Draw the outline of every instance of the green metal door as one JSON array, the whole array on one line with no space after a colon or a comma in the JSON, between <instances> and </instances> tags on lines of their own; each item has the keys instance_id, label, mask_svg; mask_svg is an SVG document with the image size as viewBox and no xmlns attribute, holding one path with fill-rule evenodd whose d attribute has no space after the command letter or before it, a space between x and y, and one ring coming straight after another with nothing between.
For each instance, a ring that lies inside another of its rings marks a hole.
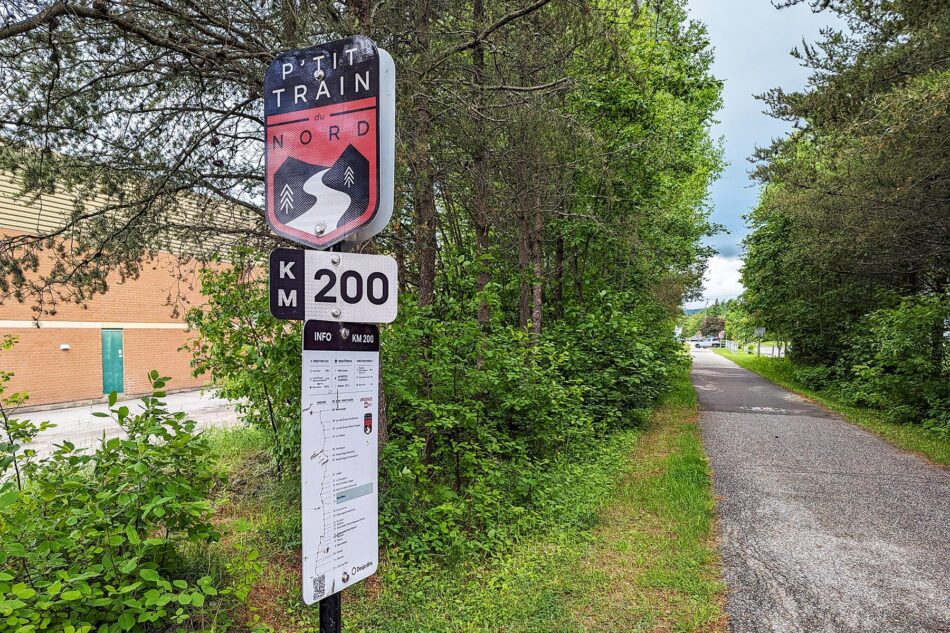
<instances>
[{"instance_id":1,"label":"green metal door","mask_svg":"<svg viewBox=\"0 0 950 633\"><path fill-rule=\"evenodd\" d=\"M114 391L120 393L124 392L123 337L123 331L119 329L105 329L101 331L102 341L102 358L103 392L108 394Z\"/></svg>"}]
</instances>

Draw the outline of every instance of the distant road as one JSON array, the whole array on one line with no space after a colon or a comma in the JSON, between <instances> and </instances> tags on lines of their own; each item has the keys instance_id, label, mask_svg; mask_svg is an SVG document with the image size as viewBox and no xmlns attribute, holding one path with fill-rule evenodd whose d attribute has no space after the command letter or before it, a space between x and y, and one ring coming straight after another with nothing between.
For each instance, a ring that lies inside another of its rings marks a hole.
<instances>
[{"instance_id":1,"label":"distant road","mask_svg":"<svg viewBox=\"0 0 950 633\"><path fill-rule=\"evenodd\" d=\"M96 404L68 408L24 413L17 416L39 422L46 420L55 423L56 427L41 434L31 446L37 450L40 456L46 456L54 450L54 445L68 440L79 448L91 448L97 445L104 432L107 438L119 436L122 430L110 419L93 416L94 411L109 411L106 404ZM172 412L184 411L199 424L199 428L211 426L232 426L239 423L238 417L228 400L215 397L211 392L189 391L170 394L163 398ZM126 401L118 404L128 406L133 413L141 409L141 399Z\"/></svg>"},{"instance_id":2,"label":"distant road","mask_svg":"<svg viewBox=\"0 0 950 633\"><path fill-rule=\"evenodd\" d=\"M693 382L700 398L702 434L712 467L720 522L724 577L729 589L727 608L733 633L786 632L819 633L912 633L950 631L950 473L900 450L712 352L693 349Z\"/></svg>"}]
</instances>

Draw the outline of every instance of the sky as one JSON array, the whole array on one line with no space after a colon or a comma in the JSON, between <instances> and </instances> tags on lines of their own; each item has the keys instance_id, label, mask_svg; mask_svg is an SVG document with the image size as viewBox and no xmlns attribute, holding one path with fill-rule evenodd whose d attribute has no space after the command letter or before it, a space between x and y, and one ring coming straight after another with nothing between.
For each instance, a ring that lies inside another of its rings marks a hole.
<instances>
[{"instance_id":1,"label":"sky","mask_svg":"<svg viewBox=\"0 0 950 633\"><path fill-rule=\"evenodd\" d=\"M804 39L810 43L816 41L823 26L832 25L840 29L842 22L830 12L813 13L807 4L776 10L769 0L689 0L689 16L706 24L711 44L715 50L714 76L724 81L723 104L712 131L714 138L723 138L725 171L711 189L712 221L725 226L729 231L705 240L719 251L711 260L704 283L703 300L688 303L685 307L700 307L717 299L722 300L735 297L742 292L739 274L741 263L741 239L747 234L741 217L754 207L758 194L758 186L751 181L748 174L753 165L747 160L757 146L765 146L791 129L790 123L774 119L764 113L765 104L754 97L780 85L788 91L803 88L810 72L788 53Z\"/></svg>"}]
</instances>

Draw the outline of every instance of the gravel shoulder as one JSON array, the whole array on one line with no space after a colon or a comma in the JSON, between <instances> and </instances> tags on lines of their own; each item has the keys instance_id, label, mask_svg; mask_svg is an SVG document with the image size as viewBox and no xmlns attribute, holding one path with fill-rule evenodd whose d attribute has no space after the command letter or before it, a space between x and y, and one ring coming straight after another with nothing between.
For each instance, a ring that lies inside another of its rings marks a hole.
<instances>
[{"instance_id":1,"label":"gravel shoulder","mask_svg":"<svg viewBox=\"0 0 950 633\"><path fill-rule=\"evenodd\" d=\"M827 411L707 350L695 350L692 380L700 398L702 436L713 471L713 481L718 500L725 581L730 590L727 605L732 631L891 632L950 631L950 474L847 423Z\"/></svg>"}]
</instances>

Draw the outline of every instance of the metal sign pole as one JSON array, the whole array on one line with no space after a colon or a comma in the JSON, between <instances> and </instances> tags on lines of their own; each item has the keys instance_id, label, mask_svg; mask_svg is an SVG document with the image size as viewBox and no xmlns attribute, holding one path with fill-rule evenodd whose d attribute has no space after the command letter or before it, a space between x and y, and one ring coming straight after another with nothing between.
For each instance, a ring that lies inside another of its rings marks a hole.
<instances>
[{"instance_id":1,"label":"metal sign pole","mask_svg":"<svg viewBox=\"0 0 950 633\"><path fill-rule=\"evenodd\" d=\"M320 617L320 624L319 629L320 633L341 633L342 629L341 614L341 593L338 592L319 601Z\"/></svg>"},{"instance_id":2,"label":"metal sign pole","mask_svg":"<svg viewBox=\"0 0 950 633\"><path fill-rule=\"evenodd\" d=\"M265 217L275 233L315 250L275 249L269 259L271 313L278 319L303 321L301 388L301 444L318 448L301 452L302 572L302 591L305 604L319 603L319 633L342 633L341 591L376 573L378 562L378 460L379 378L379 324L394 321L398 305L398 268L393 257L349 252L384 229L393 213L394 191L396 66L391 56L364 35L357 36L282 53L268 67L264 74L265 174ZM347 537L336 535L333 521L347 513ZM346 489L323 489L334 478L354 483ZM341 385L349 396L340 399Z\"/></svg>"},{"instance_id":3,"label":"metal sign pole","mask_svg":"<svg viewBox=\"0 0 950 633\"><path fill-rule=\"evenodd\" d=\"M341 600L342 592L337 592L319 601L319 633L342 633L342 602ZM331 252L343 252L343 244L339 243L332 246L328 249Z\"/></svg>"}]
</instances>

